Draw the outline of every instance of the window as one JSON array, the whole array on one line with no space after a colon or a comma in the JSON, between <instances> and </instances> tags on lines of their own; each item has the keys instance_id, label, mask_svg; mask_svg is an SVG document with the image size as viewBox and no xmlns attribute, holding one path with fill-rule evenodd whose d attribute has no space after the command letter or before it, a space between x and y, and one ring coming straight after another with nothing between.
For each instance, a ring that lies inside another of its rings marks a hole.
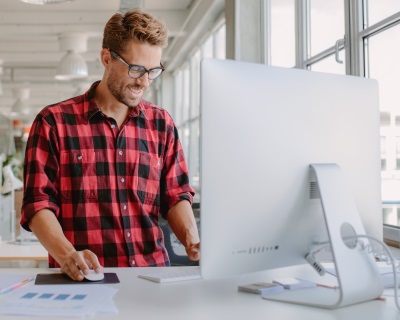
<instances>
[{"instance_id":1,"label":"window","mask_svg":"<svg viewBox=\"0 0 400 320\"><path fill-rule=\"evenodd\" d=\"M359 39L363 44L364 61L365 76L378 80L379 84L379 94L381 114L380 118L381 128L381 151L382 183L383 219L385 224L394 227L399 227L398 211L397 206L400 206L400 128L399 107L400 95L397 84L397 75L400 71L400 62L398 58L400 53L400 45L392 39L400 38L400 2L389 0L362 0L364 10L363 23L364 29L360 31Z\"/></svg>"},{"instance_id":2,"label":"window","mask_svg":"<svg viewBox=\"0 0 400 320\"><path fill-rule=\"evenodd\" d=\"M400 72L400 42L394 40L400 38L400 0L267 0L262 25L266 27L268 60L271 65L293 68L294 66L315 71L370 77L379 80L381 136L381 154L383 218L386 224L399 226L397 204L400 207L400 94L396 77ZM202 58L207 57L225 58L225 43L226 27L223 20L202 39L187 60L187 64L174 73L175 93L174 114L183 142L191 176L191 182L198 186L199 178L199 66Z\"/></svg>"},{"instance_id":3,"label":"window","mask_svg":"<svg viewBox=\"0 0 400 320\"><path fill-rule=\"evenodd\" d=\"M386 157L387 159L386 150L386 138L385 136L381 136L380 140L381 154L381 170L383 171L387 170L387 166L386 161L387 163Z\"/></svg>"},{"instance_id":4,"label":"window","mask_svg":"<svg viewBox=\"0 0 400 320\"><path fill-rule=\"evenodd\" d=\"M339 74L346 74L345 68L346 64L344 51L343 49L344 43L343 41L345 32L344 5L344 1L309 0L309 8L307 26L308 37L303 37L307 40L308 56L309 60L306 64L310 70L324 72ZM339 51L336 58L336 49L339 49ZM339 40L338 47L335 46ZM338 63L339 59L343 63Z\"/></svg>"},{"instance_id":5,"label":"window","mask_svg":"<svg viewBox=\"0 0 400 320\"><path fill-rule=\"evenodd\" d=\"M326 72L338 74L344 74L346 73L345 68L345 59L343 64L339 64L335 59L335 56L331 54L331 55L328 56L310 65L309 68L313 71Z\"/></svg>"},{"instance_id":6,"label":"window","mask_svg":"<svg viewBox=\"0 0 400 320\"><path fill-rule=\"evenodd\" d=\"M344 36L344 1L309 0L309 12L310 21L309 19L310 39L310 51L311 57L334 45L338 39L342 39Z\"/></svg>"},{"instance_id":7,"label":"window","mask_svg":"<svg viewBox=\"0 0 400 320\"><path fill-rule=\"evenodd\" d=\"M400 136L396 136L396 170L400 170Z\"/></svg>"},{"instance_id":8,"label":"window","mask_svg":"<svg viewBox=\"0 0 400 320\"><path fill-rule=\"evenodd\" d=\"M380 126L383 127L389 127L390 125L390 113L388 112L381 112L380 115Z\"/></svg>"},{"instance_id":9,"label":"window","mask_svg":"<svg viewBox=\"0 0 400 320\"><path fill-rule=\"evenodd\" d=\"M294 0L271 0L271 20L271 36L270 61L271 65L285 67L293 67L295 64L295 56L296 52L295 47L295 5Z\"/></svg>"},{"instance_id":10,"label":"window","mask_svg":"<svg viewBox=\"0 0 400 320\"><path fill-rule=\"evenodd\" d=\"M400 1L396 0L369 0L365 2L366 12L366 16L367 26L371 26L384 19L400 11Z\"/></svg>"},{"instance_id":11,"label":"window","mask_svg":"<svg viewBox=\"0 0 400 320\"><path fill-rule=\"evenodd\" d=\"M200 63L203 58L214 58L225 59L225 36L226 32L224 24L219 23L215 29L206 37L200 43L199 47L195 48L190 56L187 60L187 63L174 73L174 79L175 86L174 103L175 107L173 114L176 123L186 159L189 167L190 181L192 186L199 192L200 164L200 70Z\"/></svg>"}]
</instances>

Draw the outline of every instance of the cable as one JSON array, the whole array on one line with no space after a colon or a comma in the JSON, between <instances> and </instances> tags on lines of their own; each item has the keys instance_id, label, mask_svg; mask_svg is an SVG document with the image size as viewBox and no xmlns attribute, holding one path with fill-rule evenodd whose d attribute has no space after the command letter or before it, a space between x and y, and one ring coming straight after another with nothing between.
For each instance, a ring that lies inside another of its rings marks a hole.
<instances>
[{"instance_id":1,"label":"cable","mask_svg":"<svg viewBox=\"0 0 400 320\"><path fill-rule=\"evenodd\" d=\"M358 240L364 238L379 244L382 248L386 251L387 255L383 255L382 253L374 254L377 259L385 262L389 265L392 265L392 270L394 282L394 296L396 307L400 312L400 306L398 296L398 285L397 270L399 266L396 266L396 260L393 256L390 250L386 244L380 240L370 236L366 235L358 235L354 236L347 237L343 240ZM311 251L304 256L306 260L318 273L322 275L319 269L314 266L323 266L318 261L315 256L316 253L326 248L330 247L330 241L326 241L322 242L317 242L313 244L319 246L324 246L313 251ZM374 253L374 247L369 242L367 245L361 241L357 241L356 245L358 245L360 250L365 250L369 253ZM328 271L324 270L325 272L337 277L337 275Z\"/></svg>"},{"instance_id":2,"label":"cable","mask_svg":"<svg viewBox=\"0 0 400 320\"><path fill-rule=\"evenodd\" d=\"M359 238L363 238L367 239L371 241L371 240L381 245L385 250L389 258L389 260L385 259L387 257L382 257L383 261L385 261L391 264L393 269L394 287L394 297L396 306L399 311L400 311L400 307L398 299L398 283L396 261L387 245L384 242L377 239L373 237L366 235L357 235L356 238L359 239ZM360 248L363 249L367 249L367 247L371 248L371 246L367 246L366 248ZM361 246L365 246L363 242Z\"/></svg>"}]
</instances>

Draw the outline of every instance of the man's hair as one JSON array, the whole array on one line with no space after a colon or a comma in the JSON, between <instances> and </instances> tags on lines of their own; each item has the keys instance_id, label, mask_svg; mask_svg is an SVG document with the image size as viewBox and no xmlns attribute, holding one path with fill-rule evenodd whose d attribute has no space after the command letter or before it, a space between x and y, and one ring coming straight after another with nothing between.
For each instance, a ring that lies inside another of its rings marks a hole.
<instances>
[{"instance_id":1,"label":"man's hair","mask_svg":"<svg viewBox=\"0 0 400 320\"><path fill-rule=\"evenodd\" d=\"M165 24L160 21L150 14L134 9L135 10L130 10L125 13L115 13L109 20L105 26L104 30L102 47L110 49L118 53L123 52L128 41L133 40L139 43L159 46L164 49L168 44L168 32Z\"/></svg>"}]
</instances>

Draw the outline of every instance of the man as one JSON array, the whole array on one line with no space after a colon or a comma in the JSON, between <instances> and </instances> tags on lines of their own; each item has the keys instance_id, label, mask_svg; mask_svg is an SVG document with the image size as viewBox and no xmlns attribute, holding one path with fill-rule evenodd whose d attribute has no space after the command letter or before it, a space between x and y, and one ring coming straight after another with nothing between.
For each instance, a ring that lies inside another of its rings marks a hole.
<instances>
[{"instance_id":1,"label":"man","mask_svg":"<svg viewBox=\"0 0 400 320\"><path fill-rule=\"evenodd\" d=\"M103 267L152 266L169 266L169 261L158 219L160 214L167 219L172 229L185 248L190 259L199 260L199 236L191 207L194 191L189 184L188 171L175 125L166 111L142 99L144 92L164 69L161 63L162 50L167 44L167 31L164 25L152 16L134 9L124 14L115 13L105 26L101 59L105 69L102 80L93 84L85 94L44 108L37 116L32 126L26 149L24 171L24 194L21 223L25 229L33 231L49 253L49 267L58 267L72 279L79 281L92 269L101 273Z\"/></svg>"}]
</instances>

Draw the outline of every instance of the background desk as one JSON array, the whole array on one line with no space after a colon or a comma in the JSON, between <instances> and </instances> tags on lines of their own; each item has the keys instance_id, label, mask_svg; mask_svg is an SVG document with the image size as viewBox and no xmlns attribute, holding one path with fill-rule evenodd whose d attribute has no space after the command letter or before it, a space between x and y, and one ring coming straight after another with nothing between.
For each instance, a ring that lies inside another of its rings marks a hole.
<instances>
[{"instance_id":1,"label":"background desk","mask_svg":"<svg viewBox=\"0 0 400 320\"><path fill-rule=\"evenodd\" d=\"M95 319L152 319L195 320L224 319L235 320L265 319L316 320L346 320L350 319L373 320L383 320L400 319L400 314L396 309L393 297L387 297L386 301L374 301L334 310L328 310L264 300L259 295L237 292L237 285L260 281L270 281L274 278L292 276L316 280L319 276L308 266L301 266L274 270L256 274L218 280L197 280L172 283L160 284L137 278L138 274L152 272L155 268L114 268L106 269L106 272L117 272L121 283L111 285L119 290L115 296L114 300L119 310L119 315L97 315ZM28 269L0 269L0 273L8 273L35 274L41 272L52 272L48 269L40 269L36 268ZM1 320L14 320L27 319L27 317L5 316ZM392 294L392 290L388 290L388 294ZM59 318L65 320L68 318Z\"/></svg>"},{"instance_id":2,"label":"background desk","mask_svg":"<svg viewBox=\"0 0 400 320\"><path fill-rule=\"evenodd\" d=\"M17 260L26 260L35 261L38 267L46 267L48 264L48 254L46 250L40 243L36 243L27 245L14 244L6 242L0 242L0 260L6 261Z\"/></svg>"}]
</instances>

